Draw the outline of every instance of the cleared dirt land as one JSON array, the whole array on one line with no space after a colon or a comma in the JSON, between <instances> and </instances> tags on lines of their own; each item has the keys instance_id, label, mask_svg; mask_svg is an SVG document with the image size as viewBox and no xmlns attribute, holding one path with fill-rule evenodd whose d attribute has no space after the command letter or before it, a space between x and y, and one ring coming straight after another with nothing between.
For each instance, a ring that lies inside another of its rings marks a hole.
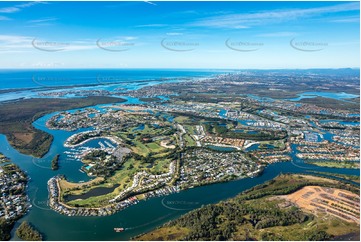
<instances>
[{"instance_id":1,"label":"cleared dirt land","mask_svg":"<svg viewBox=\"0 0 361 242\"><path fill-rule=\"evenodd\" d=\"M329 215L334 216L348 222L356 222L358 225L360 222L360 197L357 195L348 191L339 189L316 186L307 186L291 194L283 196L282 197L295 204L299 207L306 210L311 212L317 216L320 213L325 213Z\"/></svg>"}]
</instances>

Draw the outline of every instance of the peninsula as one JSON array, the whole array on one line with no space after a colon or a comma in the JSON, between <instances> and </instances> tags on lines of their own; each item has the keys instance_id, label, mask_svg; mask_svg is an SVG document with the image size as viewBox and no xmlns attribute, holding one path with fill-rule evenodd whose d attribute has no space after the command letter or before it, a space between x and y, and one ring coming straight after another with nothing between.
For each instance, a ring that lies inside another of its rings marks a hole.
<instances>
[{"instance_id":1,"label":"peninsula","mask_svg":"<svg viewBox=\"0 0 361 242\"><path fill-rule=\"evenodd\" d=\"M22 153L34 156L35 157L41 157L47 153L49 149L53 139L51 135L35 128L32 124L35 120L48 113L65 110L97 105L97 104L112 103L120 103L126 100L119 98L95 96L85 98L73 98L69 99L51 98L45 100L40 98L26 99L12 102L2 103L0 105L0 133L5 134L10 144L16 149Z\"/></svg>"}]
</instances>

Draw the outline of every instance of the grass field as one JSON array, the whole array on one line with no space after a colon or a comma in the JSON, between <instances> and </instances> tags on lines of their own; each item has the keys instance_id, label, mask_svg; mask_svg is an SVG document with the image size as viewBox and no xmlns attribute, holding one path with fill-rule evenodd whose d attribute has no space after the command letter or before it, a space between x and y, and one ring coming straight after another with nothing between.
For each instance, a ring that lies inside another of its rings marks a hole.
<instances>
[{"instance_id":1,"label":"grass field","mask_svg":"<svg viewBox=\"0 0 361 242\"><path fill-rule=\"evenodd\" d=\"M188 121L190 119L188 117L182 116L176 116L178 117L174 118L174 121L179 123L183 123Z\"/></svg>"},{"instance_id":2,"label":"grass field","mask_svg":"<svg viewBox=\"0 0 361 242\"><path fill-rule=\"evenodd\" d=\"M82 183L74 183L67 181L64 179L62 179L59 183L62 190L77 189L81 188L82 187L86 187L97 183L98 184L104 181L104 178L100 177L98 177L90 181Z\"/></svg>"},{"instance_id":3,"label":"grass field","mask_svg":"<svg viewBox=\"0 0 361 242\"><path fill-rule=\"evenodd\" d=\"M126 159L120 169L115 171L113 175L104 179L100 184L84 186L85 187L78 187L74 184L66 183L61 187L65 189L68 188L66 194L78 195L83 194L96 187L112 187L116 185L120 185L112 192L104 195L91 197L84 199L79 199L68 202L66 203L73 206L96 207L104 206L108 204L108 201L116 196L122 191L132 185L134 175L141 171L145 171L151 174L161 174L169 171L169 165L172 160L166 157L171 154L171 150L160 146L160 143L162 139L162 134L171 127L167 126L163 126L159 128L154 128L153 126L146 124L143 130L137 130L136 134L133 138L129 137L129 134L134 134L133 129L138 126L136 121L133 126L127 128L127 132L120 132L113 134L123 139L133 143L134 144L128 146L133 152L143 158L137 158L131 157ZM149 141L145 142L141 137L145 135L149 135L152 137L161 137L150 142ZM136 120L136 115L134 115L134 119Z\"/></svg>"},{"instance_id":4,"label":"grass field","mask_svg":"<svg viewBox=\"0 0 361 242\"><path fill-rule=\"evenodd\" d=\"M351 181L358 183L360 183L360 176L354 175L338 174L326 172L315 172L322 175L327 175L336 177Z\"/></svg>"},{"instance_id":5,"label":"grass field","mask_svg":"<svg viewBox=\"0 0 361 242\"><path fill-rule=\"evenodd\" d=\"M133 159L128 159L124 164L121 170L116 171L113 176L106 179L103 184L96 186L90 186L86 189L76 190L70 193L76 195L85 193L91 189L103 186L112 187L117 184L121 185L112 192L105 195L91 197L86 199L80 199L68 202L68 204L74 206L95 207L99 207L105 205L107 205L109 200L113 198L117 195L123 190L130 186L133 182L132 177L135 173L139 166L139 161L138 163ZM130 168L132 164L133 168Z\"/></svg>"},{"instance_id":6,"label":"grass field","mask_svg":"<svg viewBox=\"0 0 361 242\"><path fill-rule=\"evenodd\" d=\"M158 144L160 142L153 142L146 144L146 146L150 152L161 153L166 150L166 149L162 147Z\"/></svg>"},{"instance_id":7,"label":"grass field","mask_svg":"<svg viewBox=\"0 0 361 242\"><path fill-rule=\"evenodd\" d=\"M122 169L116 171L113 176L106 179L102 183L95 186L90 185L80 189L76 189L77 187L75 184L67 183L71 185L61 187L69 187L73 189L69 194L78 195L83 194L92 189L98 187L112 187L117 184L120 185L114 191L105 195L98 196L92 197L85 199L81 199L75 200L68 202L68 204L74 206L95 207L99 207L108 204L108 201L116 196L123 190L127 188L132 185L133 179L134 174L142 170L144 170L152 174L159 174L163 173L168 172L168 168L171 160L167 159L157 159L151 168L145 168L146 164L140 162L142 161L130 158L123 164Z\"/></svg>"},{"instance_id":8,"label":"grass field","mask_svg":"<svg viewBox=\"0 0 361 242\"><path fill-rule=\"evenodd\" d=\"M184 125L185 131L186 129L187 134L192 135L196 134L195 133L195 127L192 125Z\"/></svg>"},{"instance_id":9,"label":"grass field","mask_svg":"<svg viewBox=\"0 0 361 242\"><path fill-rule=\"evenodd\" d=\"M308 163L319 166L323 167L340 168L346 168L355 169L359 169L359 163L354 162L350 162L334 161L307 161L307 163Z\"/></svg>"},{"instance_id":10,"label":"grass field","mask_svg":"<svg viewBox=\"0 0 361 242\"><path fill-rule=\"evenodd\" d=\"M195 146L196 144L195 140L187 134L186 135L185 133L184 138L186 142L186 145L189 146Z\"/></svg>"},{"instance_id":11,"label":"grass field","mask_svg":"<svg viewBox=\"0 0 361 242\"><path fill-rule=\"evenodd\" d=\"M276 140L274 141L259 141L260 145L259 148L267 148L267 145L272 145L275 147L272 149L281 150L285 149L285 140Z\"/></svg>"}]
</instances>

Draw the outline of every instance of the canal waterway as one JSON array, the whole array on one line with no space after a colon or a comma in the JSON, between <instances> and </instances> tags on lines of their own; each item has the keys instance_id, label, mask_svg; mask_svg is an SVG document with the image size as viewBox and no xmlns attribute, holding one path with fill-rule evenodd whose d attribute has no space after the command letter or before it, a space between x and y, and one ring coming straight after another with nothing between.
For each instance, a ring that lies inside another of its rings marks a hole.
<instances>
[{"instance_id":1,"label":"canal waterway","mask_svg":"<svg viewBox=\"0 0 361 242\"><path fill-rule=\"evenodd\" d=\"M10 146L4 135L0 135L0 152L7 156L23 170L27 173L30 179L27 190L32 206L29 212L17 222L15 228L12 232L14 241L18 239L14 232L16 228L23 220L27 220L44 234L46 240L128 240L132 237L151 230L194 209L232 197L245 190L269 180L282 173L300 173L325 172L355 175L359 175L359 169L343 169L319 167L305 163L295 157L296 147L292 147L292 153L293 161L268 165L261 176L194 188L166 196L153 198L129 207L113 215L104 217L70 217L56 213L48 205L48 198L47 181L52 177L59 174L65 175L70 182L85 182L92 179L79 170L84 163L74 157L78 148L64 148L64 142L67 138L76 133L93 129L87 128L75 131L49 130L44 123L57 113L53 113L44 116L34 121L33 125L37 128L53 135L54 139L49 151L42 159L22 154ZM154 73L148 70L110 71L96 70L76 71L67 70L61 73L54 71L25 71L21 72L7 71L0 72L0 79L2 83L2 89L23 88L41 88L59 86L54 80L61 80L62 86L100 84L93 87L77 87L76 90L99 90L116 91L120 86L127 90L134 90L149 85L154 85L167 82L176 82L183 77L195 77L199 78L222 73L222 71L174 71L160 70ZM22 90L15 92L4 93L0 95L0 101L12 100L19 98L28 98L39 97L37 90ZM58 171L51 170L51 161L56 154L60 154ZM102 140L94 140L83 145L86 147L98 147L100 141L105 144ZM142 103L137 98L125 97L128 104L137 104ZM108 105L93 106L102 113L106 111ZM121 233L115 233L113 227L123 227L127 229ZM161 113L166 120L173 121L174 117ZM219 116L224 117L227 112L222 110ZM262 101L272 102L272 99L262 98ZM332 135L324 135L324 139L331 139ZM159 79L160 76L172 77L169 79ZM339 98L352 98L352 96L343 96ZM224 147L211 147L215 149L224 149ZM95 192L104 192L104 190L96 190ZM67 110L73 112L80 109ZM161 98L167 101L167 96ZM249 148L256 149L256 145ZM247 121L243 121L245 125Z\"/></svg>"},{"instance_id":2,"label":"canal waterway","mask_svg":"<svg viewBox=\"0 0 361 242\"><path fill-rule=\"evenodd\" d=\"M18 222L17 227L22 220L28 221L45 234L45 239L50 240L127 240L134 236L151 230L170 220L174 219L191 210L206 204L215 203L234 196L243 191L273 178L282 173L309 173L313 171L358 175L360 170L352 169L324 168L304 163L293 154L294 161L273 164L266 167L262 175L254 178L248 178L230 182L216 184L194 188L166 196L153 198L129 207L113 215L104 217L70 217L59 214L50 209L47 203L48 198L47 181L52 177L58 174L64 174L69 181L77 182L91 180L87 175L79 170L83 164L78 160L72 160L62 154L59 162L60 168L56 171L51 171L51 160L54 156L71 150L63 146L65 139L75 133L90 129L84 129L72 132L59 130L50 130L45 125L46 121L55 113L41 117L33 123L35 127L53 135L54 140L49 152L41 159L21 154L10 146L4 135L0 135L0 151L23 169L31 179L28 188L28 192L32 205L29 213ZM121 233L115 233L113 227L125 227L125 231ZM129 102L136 103L136 99L130 99ZM94 106L99 110L102 106ZM17 239L15 234L12 239Z\"/></svg>"}]
</instances>

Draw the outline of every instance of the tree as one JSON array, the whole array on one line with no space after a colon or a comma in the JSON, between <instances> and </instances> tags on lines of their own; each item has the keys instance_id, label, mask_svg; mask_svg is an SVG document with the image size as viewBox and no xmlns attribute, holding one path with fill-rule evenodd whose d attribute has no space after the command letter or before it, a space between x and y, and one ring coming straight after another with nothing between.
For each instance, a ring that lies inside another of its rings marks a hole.
<instances>
[{"instance_id":1,"label":"tree","mask_svg":"<svg viewBox=\"0 0 361 242\"><path fill-rule=\"evenodd\" d=\"M42 236L39 231L38 231L30 225L27 221L23 221L16 231L16 235L23 240L32 241L40 241L42 240Z\"/></svg>"},{"instance_id":2,"label":"tree","mask_svg":"<svg viewBox=\"0 0 361 242\"><path fill-rule=\"evenodd\" d=\"M58 170L59 166L58 164L60 155L58 154L52 159L51 166L52 170Z\"/></svg>"},{"instance_id":3,"label":"tree","mask_svg":"<svg viewBox=\"0 0 361 242\"><path fill-rule=\"evenodd\" d=\"M12 229L14 224L13 222L9 222L5 220L6 219L2 217L1 219L0 217L0 239L1 241L10 240L11 236L10 233Z\"/></svg>"}]
</instances>

